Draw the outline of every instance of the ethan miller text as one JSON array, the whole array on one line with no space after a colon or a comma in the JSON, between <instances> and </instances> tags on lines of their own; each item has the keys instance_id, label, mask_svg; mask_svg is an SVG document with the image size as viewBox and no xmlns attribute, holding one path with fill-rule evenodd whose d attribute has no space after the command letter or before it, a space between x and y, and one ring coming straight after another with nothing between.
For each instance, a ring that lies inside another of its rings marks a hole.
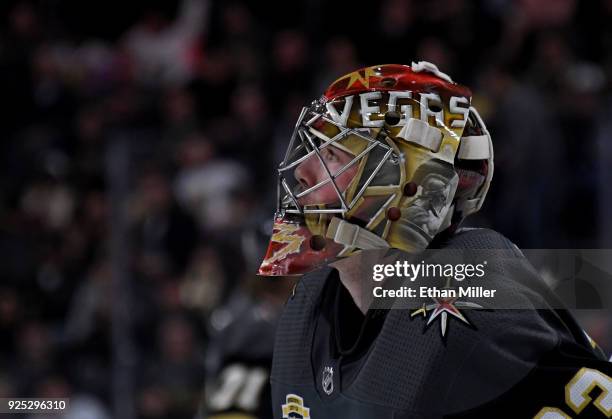
<instances>
[{"instance_id":1,"label":"ethan miller text","mask_svg":"<svg viewBox=\"0 0 612 419\"><path fill-rule=\"evenodd\" d=\"M493 289L485 289L484 287L480 286L459 287L458 289L440 288L432 287L423 287L425 286L419 288L419 297L442 298L460 298L464 297L471 298L490 298L494 297L497 290Z\"/></svg>"}]
</instances>

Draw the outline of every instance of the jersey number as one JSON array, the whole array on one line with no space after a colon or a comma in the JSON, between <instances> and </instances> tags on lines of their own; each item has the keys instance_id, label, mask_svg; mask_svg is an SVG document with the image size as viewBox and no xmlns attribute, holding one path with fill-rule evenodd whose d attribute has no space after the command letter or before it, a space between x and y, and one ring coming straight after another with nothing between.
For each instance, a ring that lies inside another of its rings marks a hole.
<instances>
[{"instance_id":1,"label":"jersey number","mask_svg":"<svg viewBox=\"0 0 612 419\"><path fill-rule=\"evenodd\" d=\"M607 418L612 418L612 378L601 372L594 369L586 368L581 368L565 387L565 400L567 405L578 415L591 401ZM558 408L543 407L533 419L571 419L571 417ZM589 394L596 387L602 390L601 394L593 401Z\"/></svg>"},{"instance_id":2,"label":"jersey number","mask_svg":"<svg viewBox=\"0 0 612 419\"><path fill-rule=\"evenodd\" d=\"M252 411L258 408L259 402L259 396L268 378L268 374L264 368L247 368L246 366L238 364L232 364L225 368L220 376L219 384L212 389L208 397L208 405L211 410L216 411L223 411L232 408L238 408L244 411Z\"/></svg>"}]
</instances>

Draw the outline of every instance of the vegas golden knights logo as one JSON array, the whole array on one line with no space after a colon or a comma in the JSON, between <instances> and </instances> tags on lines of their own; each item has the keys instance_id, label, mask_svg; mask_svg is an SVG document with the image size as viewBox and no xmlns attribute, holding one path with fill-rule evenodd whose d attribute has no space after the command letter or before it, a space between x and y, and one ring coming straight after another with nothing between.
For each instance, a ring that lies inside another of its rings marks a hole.
<instances>
[{"instance_id":1,"label":"vegas golden knights logo","mask_svg":"<svg viewBox=\"0 0 612 419\"><path fill-rule=\"evenodd\" d=\"M288 394L286 397L286 404L282 404L282 409L283 419L310 419L309 408L304 406L303 398L297 395L293 394Z\"/></svg>"}]
</instances>

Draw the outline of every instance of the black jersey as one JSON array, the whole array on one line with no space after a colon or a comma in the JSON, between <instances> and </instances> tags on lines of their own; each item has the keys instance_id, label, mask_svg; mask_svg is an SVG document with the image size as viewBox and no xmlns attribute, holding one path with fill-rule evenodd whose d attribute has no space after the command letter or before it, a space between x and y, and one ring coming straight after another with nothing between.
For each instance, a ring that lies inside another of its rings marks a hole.
<instances>
[{"instance_id":1,"label":"black jersey","mask_svg":"<svg viewBox=\"0 0 612 419\"><path fill-rule=\"evenodd\" d=\"M200 417L210 419L220 418L269 419L272 414L270 407L270 388L269 381L272 358L274 334L278 317L278 310L255 301L251 297L237 293L228 304L214 313L212 322L216 323L207 352L206 364L207 376L205 394L201 408Z\"/></svg>"},{"instance_id":2,"label":"black jersey","mask_svg":"<svg viewBox=\"0 0 612 419\"><path fill-rule=\"evenodd\" d=\"M558 309L488 310L470 312L470 326L459 321L443 340L436 328L423 328L422 322L414 319L409 310L369 310L365 316L357 309L334 269L324 268L302 278L286 306L277 330L271 379L272 387L272 406L275 418L350 419L380 419L457 417L462 418L536 417L553 418L611 417L612 411L612 365L595 351L586 336L567 311ZM442 246L458 248L474 247L517 249L503 236L489 230L471 230L453 236ZM538 298L535 293L525 291L525 298Z\"/></svg>"}]
</instances>

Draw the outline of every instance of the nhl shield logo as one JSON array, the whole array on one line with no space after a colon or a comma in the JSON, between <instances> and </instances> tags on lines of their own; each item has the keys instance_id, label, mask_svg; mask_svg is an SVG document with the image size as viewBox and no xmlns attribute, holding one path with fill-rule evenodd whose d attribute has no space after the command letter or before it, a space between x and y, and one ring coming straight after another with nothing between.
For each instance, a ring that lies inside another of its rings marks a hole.
<instances>
[{"instance_id":1,"label":"nhl shield logo","mask_svg":"<svg viewBox=\"0 0 612 419\"><path fill-rule=\"evenodd\" d=\"M329 395L333 392L334 388L333 383L333 367L331 367L327 366L323 371L322 378L322 387L324 391L327 395Z\"/></svg>"}]
</instances>

